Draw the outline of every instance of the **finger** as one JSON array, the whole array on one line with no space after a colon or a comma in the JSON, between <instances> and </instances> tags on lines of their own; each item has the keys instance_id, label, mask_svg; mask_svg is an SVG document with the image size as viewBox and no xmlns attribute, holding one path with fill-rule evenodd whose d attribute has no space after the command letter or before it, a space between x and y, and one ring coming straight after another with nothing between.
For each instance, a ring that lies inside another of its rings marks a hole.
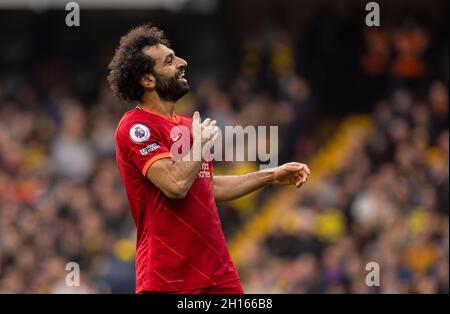
<instances>
[{"instance_id":1,"label":"finger","mask_svg":"<svg viewBox=\"0 0 450 314\"><path fill-rule=\"evenodd\" d=\"M300 170L297 165L289 164L285 164L283 168L285 168L283 169L291 172L298 172Z\"/></svg>"},{"instance_id":2,"label":"finger","mask_svg":"<svg viewBox=\"0 0 450 314\"><path fill-rule=\"evenodd\" d=\"M215 142L219 135L219 134L217 131L212 140L212 142Z\"/></svg>"},{"instance_id":3,"label":"finger","mask_svg":"<svg viewBox=\"0 0 450 314\"><path fill-rule=\"evenodd\" d=\"M206 134L210 135L214 132L215 132L217 127L215 126L211 126L211 124L209 125L204 127L204 130Z\"/></svg>"},{"instance_id":4,"label":"finger","mask_svg":"<svg viewBox=\"0 0 450 314\"><path fill-rule=\"evenodd\" d=\"M305 165L300 163L297 165L297 169L300 171L305 169Z\"/></svg>"},{"instance_id":5,"label":"finger","mask_svg":"<svg viewBox=\"0 0 450 314\"><path fill-rule=\"evenodd\" d=\"M198 111L195 111L193 115L193 120L192 124L195 125L199 125L201 120L200 117L200 115Z\"/></svg>"},{"instance_id":6,"label":"finger","mask_svg":"<svg viewBox=\"0 0 450 314\"><path fill-rule=\"evenodd\" d=\"M302 184L306 183L308 176L309 175L305 172L301 171L302 172L298 172L298 182L300 182Z\"/></svg>"},{"instance_id":7,"label":"finger","mask_svg":"<svg viewBox=\"0 0 450 314\"><path fill-rule=\"evenodd\" d=\"M296 168L297 166L297 170L304 170L309 174L310 174L310 170L308 166L307 165L302 163L292 162L293 163L289 163L294 166L294 164Z\"/></svg>"},{"instance_id":8,"label":"finger","mask_svg":"<svg viewBox=\"0 0 450 314\"><path fill-rule=\"evenodd\" d=\"M213 135L213 129L209 127L207 127L204 129L204 133L203 133L205 137L208 141L212 139Z\"/></svg>"},{"instance_id":9,"label":"finger","mask_svg":"<svg viewBox=\"0 0 450 314\"><path fill-rule=\"evenodd\" d=\"M303 183L306 183L308 179L309 175L307 173L303 173L302 180Z\"/></svg>"},{"instance_id":10,"label":"finger","mask_svg":"<svg viewBox=\"0 0 450 314\"><path fill-rule=\"evenodd\" d=\"M209 125L211 121L211 120L210 118L207 118L200 124L204 127L210 126Z\"/></svg>"},{"instance_id":11,"label":"finger","mask_svg":"<svg viewBox=\"0 0 450 314\"><path fill-rule=\"evenodd\" d=\"M200 115L198 111L195 111L193 115L192 128L192 133L194 140L198 139L199 141L201 138L201 131L200 122L201 120Z\"/></svg>"},{"instance_id":12,"label":"finger","mask_svg":"<svg viewBox=\"0 0 450 314\"><path fill-rule=\"evenodd\" d=\"M300 171L304 169L304 164L295 162L290 162L292 163L286 164L291 168L297 170L295 171Z\"/></svg>"},{"instance_id":13,"label":"finger","mask_svg":"<svg viewBox=\"0 0 450 314\"><path fill-rule=\"evenodd\" d=\"M305 164L303 164L304 168L304 169L308 174L309 175L310 175L310 171L309 167Z\"/></svg>"},{"instance_id":14,"label":"finger","mask_svg":"<svg viewBox=\"0 0 450 314\"><path fill-rule=\"evenodd\" d=\"M306 183L307 179L307 175L303 176L300 176L299 180L297 181L296 185L298 188L302 186L302 185Z\"/></svg>"},{"instance_id":15,"label":"finger","mask_svg":"<svg viewBox=\"0 0 450 314\"><path fill-rule=\"evenodd\" d=\"M211 138L214 140L219 134L219 128L216 126L215 125L212 129L211 134Z\"/></svg>"},{"instance_id":16,"label":"finger","mask_svg":"<svg viewBox=\"0 0 450 314\"><path fill-rule=\"evenodd\" d=\"M302 166L305 164L298 162L289 162L285 164L288 165L297 167Z\"/></svg>"},{"instance_id":17,"label":"finger","mask_svg":"<svg viewBox=\"0 0 450 314\"><path fill-rule=\"evenodd\" d=\"M304 177L301 175L297 177L296 180L296 184L302 183L304 181Z\"/></svg>"},{"instance_id":18,"label":"finger","mask_svg":"<svg viewBox=\"0 0 450 314\"><path fill-rule=\"evenodd\" d=\"M303 178L304 181L306 182L309 176L307 173L304 173Z\"/></svg>"}]
</instances>

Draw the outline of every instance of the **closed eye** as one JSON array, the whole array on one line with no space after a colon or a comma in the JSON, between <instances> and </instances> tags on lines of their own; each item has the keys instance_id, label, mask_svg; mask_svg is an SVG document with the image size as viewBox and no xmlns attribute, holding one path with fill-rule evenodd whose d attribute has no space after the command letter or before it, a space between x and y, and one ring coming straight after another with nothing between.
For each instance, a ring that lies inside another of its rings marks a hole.
<instances>
[{"instance_id":1,"label":"closed eye","mask_svg":"<svg viewBox=\"0 0 450 314\"><path fill-rule=\"evenodd\" d=\"M170 65L172 63L174 56L174 54L172 53L167 56L166 57L164 61L165 64Z\"/></svg>"}]
</instances>

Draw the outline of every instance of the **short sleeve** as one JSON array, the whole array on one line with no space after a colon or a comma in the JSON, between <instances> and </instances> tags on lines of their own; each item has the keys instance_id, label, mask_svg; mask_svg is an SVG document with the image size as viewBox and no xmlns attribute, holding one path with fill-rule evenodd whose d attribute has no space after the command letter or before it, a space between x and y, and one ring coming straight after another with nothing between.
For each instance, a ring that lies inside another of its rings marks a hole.
<instances>
[{"instance_id":1,"label":"short sleeve","mask_svg":"<svg viewBox=\"0 0 450 314\"><path fill-rule=\"evenodd\" d=\"M139 170L146 178L147 174L147 171L155 161L164 158L172 158L168 147L164 143L159 133L155 128L144 123L131 123L127 122L122 125L119 130L117 136L118 144L128 158Z\"/></svg>"}]
</instances>

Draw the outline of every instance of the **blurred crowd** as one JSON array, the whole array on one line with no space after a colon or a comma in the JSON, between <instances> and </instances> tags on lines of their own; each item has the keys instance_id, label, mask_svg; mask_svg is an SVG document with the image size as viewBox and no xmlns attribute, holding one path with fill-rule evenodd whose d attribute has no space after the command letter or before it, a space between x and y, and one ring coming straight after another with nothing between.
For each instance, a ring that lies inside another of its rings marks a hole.
<instances>
[{"instance_id":1,"label":"blurred crowd","mask_svg":"<svg viewBox=\"0 0 450 314\"><path fill-rule=\"evenodd\" d=\"M388 99L379 102L372 115L374 127L373 133L367 138L353 134L350 156L346 159L343 167L318 184L318 188L299 193L298 200L292 208L283 208L284 216L289 214L289 221L280 224L276 230L260 241L256 241L248 251L240 271L247 290L258 293L449 293L449 164L448 89L441 81L430 84L426 99L418 99L408 89L399 89ZM370 283L373 263L378 263L380 286L366 285L366 275Z\"/></svg>"},{"instance_id":2,"label":"blurred crowd","mask_svg":"<svg viewBox=\"0 0 450 314\"><path fill-rule=\"evenodd\" d=\"M113 136L122 106L114 107L117 102L105 88L100 94L99 102L88 110L76 99L71 97L62 89L54 90L44 102L32 86L24 84L11 98L1 100L0 113L0 292L38 292L42 293L72 291L65 284L67 263L72 262L80 263L82 285L74 291L87 292L109 292L111 284L102 282L113 281L122 275L128 279L121 282L123 291L133 291L133 269L129 267L113 266L121 261L114 259L114 247L122 237L130 236L133 229L133 223L128 212L128 206L114 161L115 151Z\"/></svg>"}]
</instances>

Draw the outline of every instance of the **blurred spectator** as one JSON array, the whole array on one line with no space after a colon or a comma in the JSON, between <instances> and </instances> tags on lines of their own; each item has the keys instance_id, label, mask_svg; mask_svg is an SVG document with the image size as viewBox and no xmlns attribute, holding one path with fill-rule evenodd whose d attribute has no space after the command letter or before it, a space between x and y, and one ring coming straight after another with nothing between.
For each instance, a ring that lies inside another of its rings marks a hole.
<instances>
[{"instance_id":1,"label":"blurred spectator","mask_svg":"<svg viewBox=\"0 0 450 314\"><path fill-rule=\"evenodd\" d=\"M79 104L63 104L60 110L62 114L62 125L59 134L57 134L52 147L52 158L55 162L54 166L57 177L60 177L83 181L89 176L93 169L93 158L92 153L93 149L83 133L86 131L86 119L85 112Z\"/></svg>"}]
</instances>

